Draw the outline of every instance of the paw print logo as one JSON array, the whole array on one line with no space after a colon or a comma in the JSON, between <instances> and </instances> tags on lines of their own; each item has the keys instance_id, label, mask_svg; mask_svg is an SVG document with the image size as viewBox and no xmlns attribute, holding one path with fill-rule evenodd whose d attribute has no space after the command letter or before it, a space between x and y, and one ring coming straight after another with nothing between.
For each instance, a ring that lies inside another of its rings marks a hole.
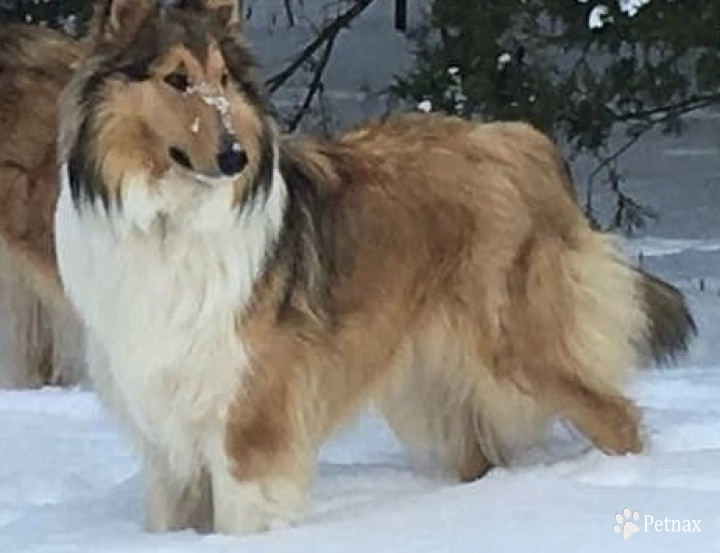
<instances>
[{"instance_id":1,"label":"paw print logo","mask_svg":"<svg viewBox=\"0 0 720 553\"><path fill-rule=\"evenodd\" d=\"M620 514L616 514L615 519L617 523L613 527L614 532L618 534L622 533L623 540L626 540L634 534L640 531L640 527L636 523L639 519L639 514L637 511L631 512L630 508L625 508L622 515Z\"/></svg>"}]
</instances>

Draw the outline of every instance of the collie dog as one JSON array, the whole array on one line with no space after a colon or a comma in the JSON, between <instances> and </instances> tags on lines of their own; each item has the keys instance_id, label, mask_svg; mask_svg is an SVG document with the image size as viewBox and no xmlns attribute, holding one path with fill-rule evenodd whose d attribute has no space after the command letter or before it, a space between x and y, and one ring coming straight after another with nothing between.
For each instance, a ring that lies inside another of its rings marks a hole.
<instances>
[{"instance_id":1,"label":"collie dog","mask_svg":"<svg viewBox=\"0 0 720 553\"><path fill-rule=\"evenodd\" d=\"M56 157L58 96L72 75L72 64L80 58L82 45L52 30L24 25L1 25L0 30L0 310L5 337L2 359L8 364L0 368L0 386L19 387L78 382L82 367L81 326L64 297L57 272L52 231L54 213L59 190Z\"/></svg>"},{"instance_id":2,"label":"collie dog","mask_svg":"<svg viewBox=\"0 0 720 553\"><path fill-rule=\"evenodd\" d=\"M670 286L629 267L611 237L592 230L572 196L563 160L548 138L521 123L477 124L449 117L409 114L371 123L332 141L280 137L253 76L253 60L226 8L211 9L196 2L157 7L151 0L111 0L104 12L94 49L62 94L60 129L61 191L55 218L57 255L64 288L93 335L93 377L101 395L128 428L144 458L148 529L159 531L189 527L235 533L258 531L292 521L301 511L321 443L364 405L375 404L402 440L462 480L478 478L492 466L510 463L516 449L538 441L551 420L565 419L608 455L642 451L638 409L621 391L634 369L648 359L667 357L686 347L693 325L682 295Z\"/></svg>"}]
</instances>

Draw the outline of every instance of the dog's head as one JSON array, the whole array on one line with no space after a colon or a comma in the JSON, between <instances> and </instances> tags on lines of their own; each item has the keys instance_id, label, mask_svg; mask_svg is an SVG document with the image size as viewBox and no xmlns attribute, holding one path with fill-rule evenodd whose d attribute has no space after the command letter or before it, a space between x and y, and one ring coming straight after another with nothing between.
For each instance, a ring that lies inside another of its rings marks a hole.
<instances>
[{"instance_id":1,"label":"dog's head","mask_svg":"<svg viewBox=\"0 0 720 553\"><path fill-rule=\"evenodd\" d=\"M273 130L253 75L253 62L228 6L208 7L201 0L178 2L173 5L158 5L152 0L108 0L96 14L92 51L63 94L61 114L61 156L76 206L102 203L105 209L128 213L140 226L149 225L157 216L168 217L196 209L204 203L227 204L228 212L252 200L270 185L275 161Z\"/></svg>"}]
</instances>

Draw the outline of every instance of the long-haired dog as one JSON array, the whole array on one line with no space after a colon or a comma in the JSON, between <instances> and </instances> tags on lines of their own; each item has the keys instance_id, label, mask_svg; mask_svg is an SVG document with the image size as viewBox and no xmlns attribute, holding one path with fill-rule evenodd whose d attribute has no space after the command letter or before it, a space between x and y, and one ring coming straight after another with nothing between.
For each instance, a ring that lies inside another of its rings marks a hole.
<instances>
[{"instance_id":1,"label":"long-haired dog","mask_svg":"<svg viewBox=\"0 0 720 553\"><path fill-rule=\"evenodd\" d=\"M80 43L48 29L26 25L1 25L0 30L0 315L6 333L2 358L7 365L0 368L0 386L23 386L77 382L81 373L81 329L62 292L57 272L52 232L54 212L59 189L56 156L57 128L57 98L72 75L72 64L79 59L82 48Z\"/></svg>"},{"instance_id":2,"label":"long-haired dog","mask_svg":"<svg viewBox=\"0 0 720 553\"><path fill-rule=\"evenodd\" d=\"M538 440L550 420L567 419L607 454L641 451L638 410L621 390L634 368L647 359L668 357L685 347L693 326L682 296L676 289L628 267L612 238L592 230L573 199L561 156L547 138L523 124L478 124L437 116L400 116L367 125L332 141L280 138L253 77L252 59L228 11L188 3L157 8L151 0L111 0L103 12L95 48L64 92L61 110L62 189L56 214L57 253L64 288L91 331L100 358L93 374L101 394L126 424L144 455L149 529L159 531L190 526L232 533L255 531L294 519L304 500L320 444L364 405L374 401L404 442L436 458L461 480L479 478L491 465L508 463L515 448Z\"/></svg>"}]
</instances>

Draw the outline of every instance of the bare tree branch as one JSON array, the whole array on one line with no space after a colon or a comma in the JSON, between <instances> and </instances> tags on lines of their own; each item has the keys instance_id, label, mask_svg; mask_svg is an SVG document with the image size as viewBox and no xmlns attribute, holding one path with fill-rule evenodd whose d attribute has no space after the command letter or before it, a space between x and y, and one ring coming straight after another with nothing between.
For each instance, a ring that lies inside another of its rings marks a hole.
<instances>
[{"instance_id":1,"label":"bare tree branch","mask_svg":"<svg viewBox=\"0 0 720 553\"><path fill-rule=\"evenodd\" d=\"M633 133L629 139L625 143L610 154L610 155L603 157L597 156L600 161L587 178L588 186L588 200L595 180L600 173L616 161L642 138L645 134L653 128L651 124Z\"/></svg>"},{"instance_id":2,"label":"bare tree branch","mask_svg":"<svg viewBox=\"0 0 720 553\"><path fill-rule=\"evenodd\" d=\"M313 100L322 87L322 79L324 72L331 57L332 52L337 34L329 39L326 44L321 57L315 68L314 73L303 102L292 118L288 125L287 132L294 132L297 128L311 106Z\"/></svg>"},{"instance_id":3,"label":"bare tree branch","mask_svg":"<svg viewBox=\"0 0 720 553\"><path fill-rule=\"evenodd\" d=\"M589 188L591 188L594 180L600 172L618 159L641 139L646 133L674 117L680 116L717 103L717 94L694 97L686 101L641 112L634 112L616 116L618 122L624 122L636 119L650 118L641 128L632 132L630 138L621 146L608 156L603 158L596 168L592 171L588 179Z\"/></svg>"},{"instance_id":4,"label":"bare tree branch","mask_svg":"<svg viewBox=\"0 0 720 553\"><path fill-rule=\"evenodd\" d=\"M374 0L356 0L353 5L334 19L324 25L320 30L317 35L286 67L276 74L266 80L265 84L268 92L271 94L275 92L281 87L326 43L330 41L334 42L336 38L342 30L349 26L357 17L363 13L368 6L374 2Z\"/></svg>"},{"instance_id":5,"label":"bare tree branch","mask_svg":"<svg viewBox=\"0 0 720 553\"><path fill-rule=\"evenodd\" d=\"M395 0L395 29L401 32L406 32L407 30L408 4L407 0Z\"/></svg>"},{"instance_id":6,"label":"bare tree branch","mask_svg":"<svg viewBox=\"0 0 720 553\"><path fill-rule=\"evenodd\" d=\"M686 101L639 112L631 112L616 116L618 121L623 122L639 119L643 120L642 126L630 133L629 139L607 156L597 156L599 163L588 176L585 203L585 213L593 220L593 210L592 203L595 180L604 169L612 173L614 164L643 137L650 131L673 118L716 104L716 93L691 98ZM619 229L623 209L628 202L636 203L633 199L620 189L620 182L616 179L610 179L614 180L612 190L617 197L618 202L613 224Z\"/></svg>"},{"instance_id":7,"label":"bare tree branch","mask_svg":"<svg viewBox=\"0 0 720 553\"><path fill-rule=\"evenodd\" d=\"M289 27L295 27L295 18L293 10L291 4L291 0L283 0L283 4L284 6Z\"/></svg>"},{"instance_id":8,"label":"bare tree branch","mask_svg":"<svg viewBox=\"0 0 720 553\"><path fill-rule=\"evenodd\" d=\"M614 164L648 132L653 128L653 125L649 124L641 129L635 131L625 143L607 156L595 155L598 163L590 174L586 180L586 189L584 210L586 215L591 221L596 223L594 215L593 202L596 179L604 169L612 172ZM618 189L616 184L615 190L617 194Z\"/></svg>"},{"instance_id":9,"label":"bare tree branch","mask_svg":"<svg viewBox=\"0 0 720 553\"><path fill-rule=\"evenodd\" d=\"M662 117L652 122L661 122L666 121L669 117L681 115L706 107L717 105L720 100L720 93L712 93L708 94L693 96L683 101L646 110L615 114L615 120L618 122L625 122L637 119L652 118L658 116Z\"/></svg>"}]
</instances>

